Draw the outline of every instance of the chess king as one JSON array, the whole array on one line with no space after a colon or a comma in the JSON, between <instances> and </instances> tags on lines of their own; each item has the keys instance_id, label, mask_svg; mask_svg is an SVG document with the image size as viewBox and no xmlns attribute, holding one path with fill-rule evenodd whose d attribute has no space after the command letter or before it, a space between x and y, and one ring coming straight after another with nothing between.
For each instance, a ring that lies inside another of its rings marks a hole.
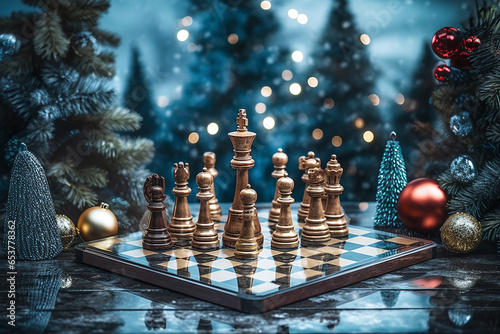
<instances>
[{"instance_id":1,"label":"chess king","mask_svg":"<svg viewBox=\"0 0 500 334\"><path fill-rule=\"evenodd\" d=\"M237 131L230 132L228 135L233 145L235 154L230 163L232 168L236 170L236 187L233 202L228 214L228 218L224 228L224 232L222 238L224 246L234 248L242 229L243 223L243 205L240 198L240 193L249 183L248 173L249 169L253 168L255 163L250 154L252 145L257 133L247 131L248 121L245 109L240 109L236 119L237 127ZM262 245L263 241L263 237L259 220L258 221L257 210L253 210L255 211L253 222L254 222L254 233L258 244Z\"/></svg>"}]
</instances>

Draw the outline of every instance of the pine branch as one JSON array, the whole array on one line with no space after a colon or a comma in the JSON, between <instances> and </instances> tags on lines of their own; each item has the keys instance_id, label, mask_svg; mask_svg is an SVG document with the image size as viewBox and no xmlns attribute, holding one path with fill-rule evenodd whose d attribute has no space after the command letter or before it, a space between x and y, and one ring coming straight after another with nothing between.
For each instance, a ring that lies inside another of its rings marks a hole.
<instances>
[{"instance_id":1,"label":"pine branch","mask_svg":"<svg viewBox=\"0 0 500 334\"><path fill-rule=\"evenodd\" d=\"M115 34L106 31L101 29L96 28L92 29L91 30L93 35L101 44L110 46L114 47L118 47L120 43L120 37Z\"/></svg>"},{"instance_id":2,"label":"pine branch","mask_svg":"<svg viewBox=\"0 0 500 334\"><path fill-rule=\"evenodd\" d=\"M103 129L111 131L131 131L138 130L141 124L142 118L139 114L120 107L111 108L99 114L80 116L75 119L76 122L85 122L87 129Z\"/></svg>"},{"instance_id":3,"label":"pine branch","mask_svg":"<svg viewBox=\"0 0 500 334\"><path fill-rule=\"evenodd\" d=\"M142 138L134 139L130 139L126 138L121 140L120 150L117 151L116 161L115 162L119 168L128 170L131 169L136 169L145 164L149 163L153 157L154 153L154 147L153 142L147 139Z\"/></svg>"},{"instance_id":4,"label":"pine branch","mask_svg":"<svg viewBox=\"0 0 500 334\"><path fill-rule=\"evenodd\" d=\"M65 5L60 8L60 14L63 19L67 21L79 22L89 26L93 26L97 25L98 20L101 14L105 12L109 9L110 5L109 1L105 0L80 0L78 1L69 1L64 3Z\"/></svg>"},{"instance_id":5,"label":"pine branch","mask_svg":"<svg viewBox=\"0 0 500 334\"><path fill-rule=\"evenodd\" d=\"M477 96L479 100L485 103L489 106L491 110L498 110L500 107L500 95L499 91L500 83L500 71L497 69L484 76L480 84L477 89Z\"/></svg>"},{"instance_id":6,"label":"pine branch","mask_svg":"<svg viewBox=\"0 0 500 334\"><path fill-rule=\"evenodd\" d=\"M30 103L31 100L29 92L30 92L38 88L40 84L36 77L29 76L15 81L4 78L0 80L0 100L10 107L13 112L21 117L25 120L28 120L35 112Z\"/></svg>"},{"instance_id":7,"label":"pine branch","mask_svg":"<svg viewBox=\"0 0 500 334\"><path fill-rule=\"evenodd\" d=\"M496 121L496 124L491 125L487 130L485 134L486 137L489 142L494 145L498 148L500 148L500 123Z\"/></svg>"},{"instance_id":8,"label":"pine branch","mask_svg":"<svg viewBox=\"0 0 500 334\"><path fill-rule=\"evenodd\" d=\"M3 33L9 33L13 34L22 35L23 30L27 27L33 27L36 14L35 12L24 13L20 11L15 11L8 17L0 17L0 31Z\"/></svg>"},{"instance_id":9,"label":"pine branch","mask_svg":"<svg viewBox=\"0 0 500 334\"><path fill-rule=\"evenodd\" d=\"M483 240L493 241L500 236L500 206L485 214L481 222L483 234Z\"/></svg>"},{"instance_id":10,"label":"pine branch","mask_svg":"<svg viewBox=\"0 0 500 334\"><path fill-rule=\"evenodd\" d=\"M59 177L67 178L69 182L74 183L80 183L85 184L92 188L98 188L100 189L106 187L107 183L108 183L107 172L101 168L95 166L74 168L70 164L63 162L56 162L48 165L46 169L47 176L56 177L61 178Z\"/></svg>"},{"instance_id":11,"label":"pine branch","mask_svg":"<svg viewBox=\"0 0 500 334\"><path fill-rule=\"evenodd\" d=\"M86 76L95 75L101 77L110 79L113 78L116 72L114 66L104 61L98 56L95 55L91 56L82 57L75 65L75 67L79 73ZM103 57L104 59L107 58L106 53Z\"/></svg>"},{"instance_id":12,"label":"pine branch","mask_svg":"<svg viewBox=\"0 0 500 334\"><path fill-rule=\"evenodd\" d=\"M83 210L87 207L93 206L97 205L98 197L96 193L89 187L85 184L81 183L71 183L64 179L58 179L56 180L62 184L62 189L65 193L67 200L79 209Z\"/></svg>"},{"instance_id":13,"label":"pine branch","mask_svg":"<svg viewBox=\"0 0 500 334\"><path fill-rule=\"evenodd\" d=\"M99 80L95 78L85 78L80 80L74 88L66 93L56 100L56 104L64 116L72 116L84 114L94 114L99 112L103 109L108 108L114 101L115 93L109 88L109 84L107 81Z\"/></svg>"},{"instance_id":14,"label":"pine branch","mask_svg":"<svg viewBox=\"0 0 500 334\"><path fill-rule=\"evenodd\" d=\"M47 143L54 137L54 131L55 127L52 121L41 117L34 117L30 122L27 127L27 133L26 137L32 142Z\"/></svg>"},{"instance_id":15,"label":"pine branch","mask_svg":"<svg viewBox=\"0 0 500 334\"><path fill-rule=\"evenodd\" d=\"M61 24L61 20L59 16L46 13L43 13L38 19L35 24L35 28L33 42L36 54L47 60L52 60L57 61L65 56L69 47L69 41L66 37Z\"/></svg>"},{"instance_id":16,"label":"pine branch","mask_svg":"<svg viewBox=\"0 0 500 334\"><path fill-rule=\"evenodd\" d=\"M107 158L116 158L121 147L121 142L119 138L112 132L107 130L101 129L87 129L83 131L88 140L89 145L96 150L97 153Z\"/></svg>"},{"instance_id":17,"label":"pine branch","mask_svg":"<svg viewBox=\"0 0 500 334\"><path fill-rule=\"evenodd\" d=\"M452 175L449 169L443 173L437 178L437 182L438 182L441 189L446 192L447 195L452 197L457 195L460 191L464 189L464 185L463 184L456 181Z\"/></svg>"},{"instance_id":18,"label":"pine branch","mask_svg":"<svg viewBox=\"0 0 500 334\"><path fill-rule=\"evenodd\" d=\"M140 169L126 170L121 170L116 174L111 177L110 183L116 193L130 202L137 203L145 203L143 192L143 188L144 182L147 176L151 175L150 171L144 168L138 168Z\"/></svg>"},{"instance_id":19,"label":"pine branch","mask_svg":"<svg viewBox=\"0 0 500 334\"><path fill-rule=\"evenodd\" d=\"M485 213L493 209L500 201L500 179L499 175L500 167L500 158L497 157L485 164L478 174L474 182L469 186L461 191L447 203L450 213L463 212L468 213L480 220Z\"/></svg>"},{"instance_id":20,"label":"pine branch","mask_svg":"<svg viewBox=\"0 0 500 334\"><path fill-rule=\"evenodd\" d=\"M44 64L40 71L40 76L42 81L52 93L55 96L59 95L63 92L67 92L74 89L77 82L78 82L79 76L78 72L74 69L62 62L53 63L52 62Z\"/></svg>"},{"instance_id":21,"label":"pine branch","mask_svg":"<svg viewBox=\"0 0 500 334\"><path fill-rule=\"evenodd\" d=\"M33 47L30 42L28 45L21 45L20 49L16 55L8 59L7 58L0 61L0 73L4 76L18 77L30 75L34 71L35 65L35 61L33 55L34 52Z\"/></svg>"}]
</instances>

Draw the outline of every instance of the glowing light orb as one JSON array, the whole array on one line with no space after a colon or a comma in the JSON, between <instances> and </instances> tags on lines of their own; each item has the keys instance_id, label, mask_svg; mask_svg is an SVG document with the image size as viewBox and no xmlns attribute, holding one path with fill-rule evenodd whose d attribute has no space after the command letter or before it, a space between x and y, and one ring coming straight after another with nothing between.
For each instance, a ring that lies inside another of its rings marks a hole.
<instances>
[{"instance_id":1,"label":"glowing light orb","mask_svg":"<svg viewBox=\"0 0 500 334\"><path fill-rule=\"evenodd\" d=\"M217 123L213 122L207 125L207 131L210 135L214 135L218 133L219 129L219 127Z\"/></svg>"}]
</instances>

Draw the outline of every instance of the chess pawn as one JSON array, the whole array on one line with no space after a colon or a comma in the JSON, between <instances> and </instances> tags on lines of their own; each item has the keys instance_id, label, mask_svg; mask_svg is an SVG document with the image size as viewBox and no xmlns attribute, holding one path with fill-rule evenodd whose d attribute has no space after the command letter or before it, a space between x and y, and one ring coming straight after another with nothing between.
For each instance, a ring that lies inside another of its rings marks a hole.
<instances>
[{"instance_id":1,"label":"chess pawn","mask_svg":"<svg viewBox=\"0 0 500 334\"><path fill-rule=\"evenodd\" d=\"M254 226L253 221L255 213L255 203L257 199L257 193L252 189L250 185L246 185L248 186L240 192L240 198L243 205L243 224L241 232L235 246L234 256L238 259L254 259L258 258L258 253L259 245L254 234Z\"/></svg>"},{"instance_id":2,"label":"chess pawn","mask_svg":"<svg viewBox=\"0 0 500 334\"><path fill-rule=\"evenodd\" d=\"M301 237L303 245L312 246L321 244L330 240L330 232L324 216L324 211L322 205L322 197L324 193L324 186L323 188L324 179L323 175L324 171L320 168L315 167L308 170L309 184L308 188L306 190L311 199L310 204L309 212L302 230Z\"/></svg>"},{"instance_id":3,"label":"chess pawn","mask_svg":"<svg viewBox=\"0 0 500 334\"><path fill-rule=\"evenodd\" d=\"M271 174L273 178L275 178L277 182L281 178L285 175L286 171L285 172L286 165L288 161L288 157L280 147L277 153L274 154L272 158L275 170ZM274 199L272 201L272 206L269 213L268 221L270 222L277 223L279 219L281 206L278 202L279 192L276 184ZM274 228L274 224L270 224L270 228Z\"/></svg>"},{"instance_id":4,"label":"chess pawn","mask_svg":"<svg viewBox=\"0 0 500 334\"><path fill-rule=\"evenodd\" d=\"M347 222L342 211L339 197L343 192L344 188L340 184L340 180L343 170L336 159L336 155L332 155L330 160L327 164L325 171L325 191L327 195L327 203L325 209L325 218L330 230L331 237L343 237L348 236Z\"/></svg>"},{"instance_id":5,"label":"chess pawn","mask_svg":"<svg viewBox=\"0 0 500 334\"><path fill-rule=\"evenodd\" d=\"M245 109L240 109L236 120L237 126L237 131L230 132L228 135L231 140L235 154L230 163L232 168L236 170L236 186L235 193L232 205L229 210L226 224L224 226L224 231L222 239L224 246L234 248L241 231L243 223L243 206L240 197L240 192L245 188L248 183L248 170L254 167L255 162L250 155L252 143L256 136L256 133L247 130L248 121ZM263 236L261 232L261 228L256 209L254 211L254 228L255 238L260 246L263 242Z\"/></svg>"},{"instance_id":6,"label":"chess pawn","mask_svg":"<svg viewBox=\"0 0 500 334\"><path fill-rule=\"evenodd\" d=\"M189 168L189 164L181 162L179 164L175 163L174 166L174 172L175 188L171 191L176 197L172 217L168 229L172 236L180 240L191 240L196 227L193 221L193 217L190 212L187 197L191 192L191 190L188 186L188 180L190 175Z\"/></svg>"},{"instance_id":7,"label":"chess pawn","mask_svg":"<svg viewBox=\"0 0 500 334\"><path fill-rule=\"evenodd\" d=\"M196 176L196 182L200 191L196 196L200 201L200 208L198 218L192 240L191 245L193 248L202 249L215 249L219 247L219 243L218 234L214 227L214 223L212 219L209 205L209 201L213 196L211 189L213 182L213 178L206 167L204 167L202 172Z\"/></svg>"},{"instance_id":8,"label":"chess pawn","mask_svg":"<svg viewBox=\"0 0 500 334\"><path fill-rule=\"evenodd\" d=\"M215 185L215 180L218 176L218 172L215 168L216 157L215 153L211 152L205 152L203 156L203 162L204 166L208 169L208 172L212 175L213 179L211 188L211 192L213 196L209 201L210 213L212 217L212 220L217 222L220 221L221 215L221 208L218 201L216 197L214 183Z\"/></svg>"},{"instance_id":9,"label":"chess pawn","mask_svg":"<svg viewBox=\"0 0 500 334\"><path fill-rule=\"evenodd\" d=\"M150 212L149 222L143 236L143 248L150 250L162 250L172 248L172 242L171 237L167 229L167 221L165 211L166 205L163 203L166 197L164 193L165 189L165 179L155 174L146 178L143 190L146 201L149 203L147 208Z\"/></svg>"},{"instance_id":10,"label":"chess pawn","mask_svg":"<svg viewBox=\"0 0 500 334\"><path fill-rule=\"evenodd\" d=\"M310 151L307 157L303 156L299 157L299 169L304 170L304 174L302 175L301 179L305 184L305 188L303 198L298 211L298 221L304 221L308 215L311 200L307 192L307 189L309 185L309 181L308 170L312 168L320 168L321 164L320 159L315 157L314 152Z\"/></svg>"},{"instance_id":11,"label":"chess pawn","mask_svg":"<svg viewBox=\"0 0 500 334\"><path fill-rule=\"evenodd\" d=\"M291 196L294 185L293 179L289 178L287 173L285 172L284 176L277 181L277 186L280 196L277 200L281 207L279 216L279 220L276 226L276 230L273 232L272 237L271 246L275 248L284 249L291 249L299 247L299 240L298 235L294 228L295 228L292 218L290 205L295 202Z\"/></svg>"}]
</instances>

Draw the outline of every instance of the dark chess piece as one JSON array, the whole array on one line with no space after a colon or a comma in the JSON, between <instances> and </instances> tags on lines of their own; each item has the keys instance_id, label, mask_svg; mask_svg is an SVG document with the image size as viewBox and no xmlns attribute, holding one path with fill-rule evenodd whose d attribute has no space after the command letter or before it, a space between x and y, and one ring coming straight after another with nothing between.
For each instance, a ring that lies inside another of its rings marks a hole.
<instances>
[{"instance_id":1,"label":"dark chess piece","mask_svg":"<svg viewBox=\"0 0 500 334\"><path fill-rule=\"evenodd\" d=\"M255 237L253 220L255 213L255 203L257 199L257 193L252 189L250 185L246 185L248 187L240 192L240 196L244 211L243 216L243 223L241 232L235 246L234 256L238 259L254 259L258 258L259 249L259 245Z\"/></svg>"},{"instance_id":2,"label":"dark chess piece","mask_svg":"<svg viewBox=\"0 0 500 334\"><path fill-rule=\"evenodd\" d=\"M147 208L150 212L149 222L143 236L143 240L142 244L144 249L153 250L162 250L172 248L172 242L170 234L167 229L167 221L165 211L166 205L163 203L166 197L165 193L165 182L164 178L154 173L152 176L147 177L143 188L143 192L146 200L149 203Z\"/></svg>"},{"instance_id":3,"label":"dark chess piece","mask_svg":"<svg viewBox=\"0 0 500 334\"><path fill-rule=\"evenodd\" d=\"M196 182L200 191L196 196L200 201L200 208L198 218L192 240L191 245L193 248L202 249L214 249L219 248L219 243L218 234L214 227L214 223L211 214L209 204L210 199L214 197L211 191L213 183L213 177L208 171L206 167L204 167L202 172L196 176Z\"/></svg>"},{"instance_id":4,"label":"dark chess piece","mask_svg":"<svg viewBox=\"0 0 500 334\"><path fill-rule=\"evenodd\" d=\"M310 151L307 157L303 156L299 157L299 169L305 171L301 178L302 181L305 182L305 188L303 198L298 211L298 221L304 221L308 215L311 200L307 192L307 189L309 185L309 181L308 170L315 167L320 168L321 164L320 159L315 157L314 152Z\"/></svg>"},{"instance_id":5,"label":"dark chess piece","mask_svg":"<svg viewBox=\"0 0 500 334\"><path fill-rule=\"evenodd\" d=\"M211 320L200 318L198 323L197 332L201 334L211 334L213 330L213 326L212 325Z\"/></svg>"},{"instance_id":6,"label":"dark chess piece","mask_svg":"<svg viewBox=\"0 0 500 334\"><path fill-rule=\"evenodd\" d=\"M218 171L215 169L216 157L215 153L211 152L205 152L203 156L203 163L206 168L213 178L213 180L211 188L211 192L214 196L209 200L210 213L214 222L219 222L221 217L221 208L217 199L215 192L215 186L214 188L215 180L218 175Z\"/></svg>"},{"instance_id":7,"label":"dark chess piece","mask_svg":"<svg viewBox=\"0 0 500 334\"><path fill-rule=\"evenodd\" d=\"M277 153L274 154L272 158L275 170L271 174L273 178L275 178L277 182L281 178L285 175L286 171L285 172L286 165L288 161L288 157L280 147ZM269 212L268 222L277 223L279 219L281 206L277 201L278 197L279 197L279 193L277 185L276 186L274 198L272 202L272 206ZM270 228L274 228L275 224L270 224Z\"/></svg>"},{"instance_id":8,"label":"dark chess piece","mask_svg":"<svg viewBox=\"0 0 500 334\"><path fill-rule=\"evenodd\" d=\"M247 130L248 121L245 109L240 109L236 121L238 126L237 131L230 132L228 135L231 140L235 154L231 162L231 167L237 170L235 194L232 205L229 211L227 221L224 227L223 242L223 246L234 248L241 231L243 223L243 206L240 197L240 192L249 184L248 179L248 170L254 167L255 162L250 155L252 143L256 136L256 133ZM260 246L263 242L263 237L259 220L258 221L257 210L254 210L255 214L253 219L255 238Z\"/></svg>"},{"instance_id":9,"label":"dark chess piece","mask_svg":"<svg viewBox=\"0 0 500 334\"><path fill-rule=\"evenodd\" d=\"M330 232L324 216L324 212L321 199L324 193L324 186L323 188L324 179L323 175L324 171L320 168L315 167L308 170L308 179L309 185L306 190L310 198L310 205L309 212L302 230L301 237L302 244L306 246L314 246L319 245L330 240Z\"/></svg>"},{"instance_id":10,"label":"dark chess piece","mask_svg":"<svg viewBox=\"0 0 500 334\"><path fill-rule=\"evenodd\" d=\"M325 171L325 191L327 195L327 202L324 215L330 230L331 237L344 237L348 236L347 222L342 211L339 197L343 192L344 188L340 184L340 180L343 170L336 159L336 155L332 155L330 160L327 164Z\"/></svg>"},{"instance_id":11,"label":"dark chess piece","mask_svg":"<svg viewBox=\"0 0 500 334\"><path fill-rule=\"evenodd\" d=\"M147 329L156 331L157 330L166 329L167 323L163 308L164 308L164 305L153 301L151 304L152 309L147 311L144 320Z\"/></svg>"},{"instance_id":12,"label":"dark chess piece","mask_svg":"<svg viewBox=\"0 0 500 334\"><path fill-rule=\"evenodd\" d=\"M281 207L279 216L279 220L276 226L276 230L273 232L272 237L271 246L275 248L286 249L293 249L299 247L299 240L298 235L294 228L295 228L292 218L290 205L295 202L291 196L294 185L293 179L289 178L287 173L285 172L283 177L277 181L277 189L280 195L277 201Z\"/></svg>"},{"instance_id":13,"label":"dark chess piece","mask_svg":"<svg viewBox=\"0 0 500 334\"><path fill-rule=\"evenodd\" d=\"M188 180L190 175L189 168L189 164L181 162L179 164L175 163L174 166L174 171L175 187L172 191L176 198L171 221L168 227L168 230L175 239L182 240L191 240L196 227L193 221L193 217L190 212L187 197L191 192L191 190L188 186Z\"/></svg>"}]
</instances>

